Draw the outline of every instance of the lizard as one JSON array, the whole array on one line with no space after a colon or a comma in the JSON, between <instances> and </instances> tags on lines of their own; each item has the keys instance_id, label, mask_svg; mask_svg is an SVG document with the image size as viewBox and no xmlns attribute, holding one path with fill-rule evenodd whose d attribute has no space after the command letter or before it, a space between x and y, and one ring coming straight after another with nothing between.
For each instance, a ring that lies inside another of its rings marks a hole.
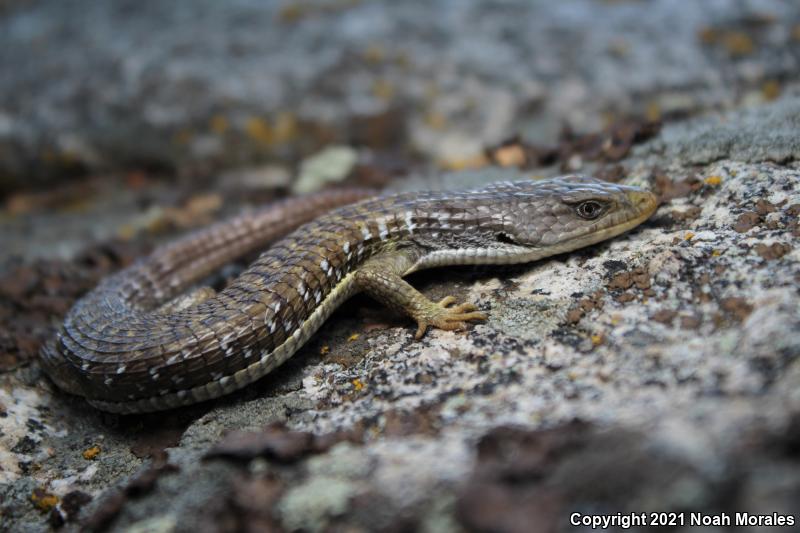
<instances>
[{"instance_id":1,"label":"lizard","mask_svg":"<svg viewBox=\"0 0 800 533\"><path fill-rule=\"evenodd\" d=\"M417 321L416 339L421 339L429 327L461 331L470 322L489 318L471 302L458 303L452 295L434 303L402 278L421 269L454 265L526 263L591 245L630 230L650 217L658 205L655 195L645 190L582 176L566 176L554 179L501 182L473 190L415 192L376 196L364 190L341 190L288 199L280 204L233 218L156 248L151 255L106 278L77 302L67 314L56 336L40 350L44 369L62 390L85 397L92 406L108 412L133 413L170 409L223 396L260 379L295 354L342 302L360 291ZM270 242L274 243L219 293L207 286L186 290L234 259L263 249Z\"/></svg>"}]
</instances>

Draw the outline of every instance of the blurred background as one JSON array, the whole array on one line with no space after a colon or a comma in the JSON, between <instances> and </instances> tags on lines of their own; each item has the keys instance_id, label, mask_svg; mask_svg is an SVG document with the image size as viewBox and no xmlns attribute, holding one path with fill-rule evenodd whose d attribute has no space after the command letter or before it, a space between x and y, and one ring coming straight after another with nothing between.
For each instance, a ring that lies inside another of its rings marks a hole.
<instances>
[{"instance_id":1,"label":"blurred background","mask_svg":"<svg viewBox=\"0 0 800 533\"><path fill-rule=\"evenodd\" d=\"M229 2L85 1L4 0L0 5L0 190L7 214L23 214L37 207L74 207L74 197L84 202L109 181L122 188L144 188L146 180L165 180L183 191L214 191L230 199L268 200L275 191L318 189L322 181L344 180L382 187L396 177L423 170L478 168L487 164L486 149L518 136L536 150L503 156L500 164L537 167L559 163L563 170L579 170L583 160L558 155L559 142L587 132L597 132L624 119L670 121L727 108L773 100L797 84L800 49L800 13L795 2L775 0L682 2L677 0L461 1L306 0L297 2L233 0ZM71 255L76 234L107 238L129 221L128 193L119 189L99 217L82 219L96 227L87 233L72 220L46 218L42 246L4 234L0 245L7 253ZM303 169L303 162L322 151L326 156ZM10 226L27 236L39 226ZM207 209L221 198L203 198ZM186 202L161 196L162 203ZM82 180L84 187L68 187Z\"/></svg>"}]
</instances>

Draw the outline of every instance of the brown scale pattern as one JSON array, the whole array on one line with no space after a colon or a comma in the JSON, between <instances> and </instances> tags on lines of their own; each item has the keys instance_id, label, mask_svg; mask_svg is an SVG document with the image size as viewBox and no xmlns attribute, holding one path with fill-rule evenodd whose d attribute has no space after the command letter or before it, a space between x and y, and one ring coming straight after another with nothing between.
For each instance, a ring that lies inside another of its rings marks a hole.
<instances>
[{"instance_id":1,"label":"brown scale pattern","mask_svg":"<svg viewBox=\"0 0 800 533\"><path fill-rule=\"evenodd\" d=\"M422 333L427 324L454 330L463 320L485 318L467 303L450 310L423 297L399 277L416 269L446 264L528 261L596 242L636 225L652 213L655 203L650 193L586 178L571 177L559 180L505 184L477 191L410 193L361 201L314 219L319 213L367 197L366 191L337 191L293 200L222 223L156 250L150 257L107 279L71 309L56 340L44 349L41 357L49 374L64 389L84 396L101 409L124 412L163 409L215 397L254 381L292 355L344 298L362 289L392 307L405 311L418 321ZM305 223L264 253L228 287L217 294L193 293L205 297L181 309L182 291L229 261L263 246ZM608 206L603 218L591 223L576 216L574 204L588 198Z\"/></svg>"}]
</instances>

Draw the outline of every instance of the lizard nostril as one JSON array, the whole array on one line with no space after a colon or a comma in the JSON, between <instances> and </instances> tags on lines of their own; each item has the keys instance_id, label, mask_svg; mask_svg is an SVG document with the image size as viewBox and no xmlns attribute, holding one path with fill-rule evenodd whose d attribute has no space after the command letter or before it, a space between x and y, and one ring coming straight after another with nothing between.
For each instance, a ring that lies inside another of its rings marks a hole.
<instances>
[{"instance_id":1,"label":"lizard nostril","mask_svg":"<svg viewBox=\"0 0 800 533\"><path fill-rule=\"evenodd\" d=\"M650 202L651 195L647 193L643 193L637 192L634 196L634 201L635 205L639 205L640 206L646 204Z\"/></svg>"},{"instance_id":2,"label":"lizard nostril","mask_svg":"<svg viewBox=\"0 0 800 533\"><path fill-rule=\"evenodd\" d=\"M657 207L658 203L656 197L651 193L647 192L643 192L637 195L636 202L636 207L643 212L652 213Z\"/></svg>"}]
</instances>

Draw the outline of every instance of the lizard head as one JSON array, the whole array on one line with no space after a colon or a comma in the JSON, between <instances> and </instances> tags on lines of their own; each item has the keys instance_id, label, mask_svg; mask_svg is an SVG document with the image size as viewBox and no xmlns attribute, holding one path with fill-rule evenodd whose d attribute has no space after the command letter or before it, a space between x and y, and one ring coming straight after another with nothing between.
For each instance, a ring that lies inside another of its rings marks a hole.
<instances>
[{"instance_id":1,"label":"lizard head","mask_svg":"<svg viewBox=\"0 0 800 533\"><path fill-rule=\"evenodd\" d=\"M568 176L561 178L543 181L526 181L498 184L485 190L498 193L498 197L505 199L499 208L502 212L502 223L494 238L505 245L536 249L542 252L542 256L565 252L602 241L629 230L649 218L658 206L655 194L636 187L620 185L582 176Z\"/></svg>"},{"instance_id":2,"label":"lizard head","mask_svg":"<svg viewBox=\"0 0 800 533\"><path fill-rule=\"evenodd\" d=\"M656 195L637 187L625 186L581 176L568 176L551 180L506 182L496 183L486 188L460 193L433 194L428 210L427 231L414 234L414 240L430 251L414 269L447 264L502 264L527 262L570 251L608 239L633 228L651 216L657 207Z\"/></svg>"}]
</instances>

